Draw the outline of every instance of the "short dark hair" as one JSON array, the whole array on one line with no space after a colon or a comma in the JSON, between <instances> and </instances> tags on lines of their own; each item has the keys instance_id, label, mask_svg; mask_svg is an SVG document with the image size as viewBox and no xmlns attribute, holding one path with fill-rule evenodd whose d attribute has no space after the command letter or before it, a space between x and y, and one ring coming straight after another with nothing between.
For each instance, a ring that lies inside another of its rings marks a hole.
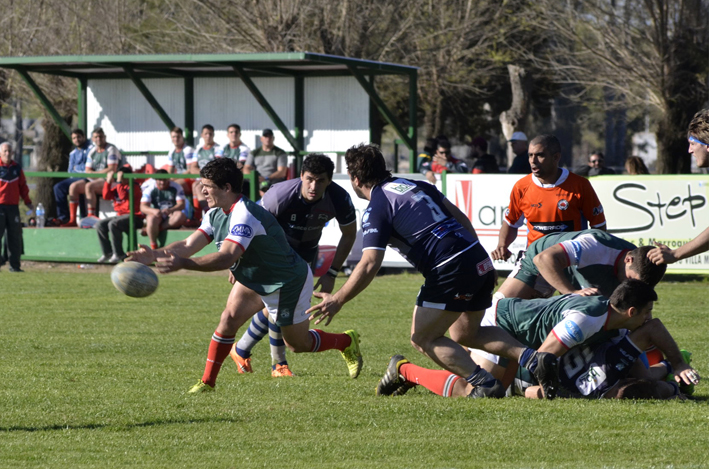
<instances>
[{"instance_id":1,"label":"short dark hair","mask_svg":"<svg viewBox=\"0 0 709 469\"><path fill-rule=\"evenodd\" d=\"M85 137L85 133L82 129L78 128L76 128L72 130L71 134L74 135L79 135Z\"/></svg>"},{"instance_id":2,"label":"short dark hair","mask_svg":"<svg viewBox=\"0 0 709 469\"><path fill-rule=\"evenodd\" d=\"M437 148L443 148L449 150L451 149L451 145L450 141L446 139L447 140L439 140L437 143Z\"/></svg>"},{"instance_id":3,"label":"short dark hair","mask_svg":"<svg viewBox=\"0 0 709 469\"><path fill-rule=\"evenodd\" d=\"M346 166L351 179L357 178L364 186L371 187L383 180L391 176L391 172L386 169L386 163L379 147L375 144L366 144L362 143L348 149L345 155Z\"/></svg>"},{"instance_id":4,"label":"short dark hair","mask_svg":"<svg viewBox=\"0 0 709 469\"><path fill-rule=\"evenodd\" d=\"M214 128L213 126L209 124L206 124L202 126L201 131L202 132L206 129L211 130L209 131L214 132Z\"/></svg>"},{"instance_id":5,"label":"short dark hair","mask_svg":"<svg viewBox=\"0 0 709 469\"><path fill-rule=\"evenodd\" d=\"M435 153L435 152L437 148L437 140L434 138L430 137L428 138L427 138L424 144L423 151L428 153L431 154Z\"/></svg>"},{"instance_id":6,"label":"short dark hair","mask_svg":"<svg viewBox=\"0 0 709 469\"><path fill-rule=\"evenodd\" d=\"M168 174L168 171L164 169L161 168L161 169L156 170L155 173L156 174Z\"/></svg>"},{"instance_id":7,"label":"short dark hair","mask_svg":"<svg viewBox=\"0 0 709 469\"><path fill-rule=\"evenodd\" d=\"M708 145L709 143L709 109L703 109L695 114L688 127L687 137L693 137Z\"/></svg>"},{"instance_id":8,"label":"short dark hair","mask_svg":"<svg viewBox=\"0 0 709 469\"><path fill-rule=\"evenodd\" d=\"M240 125L233 123L227 127L227 131L232 128L236 128L238 132L241 132L241 128Z\"/></svg>"},{"instance_id":9,"label":"short dark hair","mask_svg":"<svg viewBox=\"0 0 709 469\"><path fill-rule=\"evenodd\" d=\"M305 173L306 171L316 175L325 173L330 180L332 179L334 171L334 163L328 156L318 153L314 153L305 158L301 170L301 175Z\"/></svg>"},{"instance_id":10,"label":"short dark hair","mask_svg":"<svg viewBox=\"0 0 709 469\"><path fill-rule=\"evenodd\" d=\"M589 161L592 156L596 155L602 160L606 159L605 158L604 153L600 151L595 151L589 155Z\"/></svg>"},{"instance_id":11,"label":"short dark hair","mask_svg":"<svg viewBox=\"0 0 709 469\"><path fill-rule=\"evenodd\" d=\"M647 256L648 252L654 248L654 246L642 246L627 253L633 256L633 261L630 268L639 275L639 279L653 287L657 285L663 277L666 271L667 265L665 264L658 265L652 262Z\"/></svg>"},{"instance_id":12,"label":"short dark hair","mask_svg":"<svg viewBox=\"0 0 709 469\"><path fill-rule=\"evenodd\" d=\"M557 153L561 153L561 145L557 137L553 135L549 134L544 134L534 137L528 146L541 145L553 155Z\"/></svg>"},{"instance_id":13,"label":"short dark hair","mask_svg":"<svg viewBox=\"0 0 709 469\"><path fill-rule=\"evenodd\" d=\"M639 309L643 308L652 301L657 301L658 297L657 294L652 286L642 281L633 279L628 279L621 283L610 296L610 302L612 306L624 311L632 307Z\"/></svg>"},{"instance_id":14,"label":"short dark hair","mask_svg":"<svg viewBox=\"0 0 709 469\"><path fill-rule=\"evenodd\" d=\"M644 379L626 378L618 382L618 391L616 397L618 399L632 399L636 400L645 399L661 399L661 395L659 391L657 381L652 381Z\"/></svg>"},{"instance_id":15,"label":"short dark hair","mask_svg":"<svg viewBox=\"0 0 709 469\"><path fill-rule=\"evenodd\" d=\"M105 135L105 133L102 127L97 127L93 129L92 134L98 134Z\"/></svg>"},{"instance_id":16,"label":"short dark hair","mask_svg":"<svg viewBox=\"0 0 709 469\"><path fill-rule=\"evenodd\" d=\"M182 135L183 135L183 129L177 126L176 126L171 129L170 133L178 133Z\"/></svg>"},{"instance_id":17,"label":"short dark hair","mask_svg":"<svg viewBox=\"0 0 709 469\"><path fill-rule=\"evenodd\" d=\"M229 158L217 158L208 162L200 171L200 177L211 180L215 185L221 189L225 189L227 183L231 185L232 192L239 194L241 193L243 180L243 174L238 168L233 160Z\"/></svg>"}]
</instances>

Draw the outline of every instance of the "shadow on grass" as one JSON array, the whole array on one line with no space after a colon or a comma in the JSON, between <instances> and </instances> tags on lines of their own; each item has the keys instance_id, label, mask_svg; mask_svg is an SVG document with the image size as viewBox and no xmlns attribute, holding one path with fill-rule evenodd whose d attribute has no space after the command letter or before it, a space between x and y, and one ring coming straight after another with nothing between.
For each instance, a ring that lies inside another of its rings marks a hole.
<instances>
[{"instance_id":1,"label":"shadow on grass","mask_svg":"<svg viewBox=\"0 0 709 469\"><path fill-rule=\"evenodd\" d=\"M91 430L108 428L119 430L124 430L136 428L157 426L162 425L206 423L238 423L243 422L243 420L232 418L206 418L178 420L176 419L162 420L154 420L145 422L129 424L96 424L74 425L54 425L27 427L21 426L0 427L0 433L23 432L33 432L65 430Z\"/></svg>"}]
</instances>

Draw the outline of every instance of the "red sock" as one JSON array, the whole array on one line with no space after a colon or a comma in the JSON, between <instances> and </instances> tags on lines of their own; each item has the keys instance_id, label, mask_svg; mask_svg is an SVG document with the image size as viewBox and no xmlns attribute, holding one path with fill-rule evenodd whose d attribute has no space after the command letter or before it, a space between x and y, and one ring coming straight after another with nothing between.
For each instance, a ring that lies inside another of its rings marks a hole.
<instances>
[{"instance_id":1,"label":"red sock","mask_svg":"<svg viewBox=\"0 0 709 469\"><path fill-rule=\"evenodd\" d=\"M423 368L413 364L409 363L401 365L399 372L408 382L423 386L438 395L445 397L451 397L455 382L461 377L444 370L434 370Z\"/></svg>"},{"instance_id":2,"label":"red sock","mask_svg":"<svg viewBox=\"0 0 709 469\"><path fill-rule=\"evenodd\" d=\"M87 207L88 212L88 216L91 217L95 217L96 215L96 210L94 207L90 206Z\"/></svg>"},{"instance_id":3,"label":"red sock","mask_svg":"<svg viewBox=\"0 0 709 469\"><path fill-rule=\"evenodd\" d=\"M313 345L310 352L320 352L328 350L335 349L342 351L351 345L351 338L349 335L342 333L328 333L321 330L311 329L309 332L313 340Z\"/></svg>"},{"instance_id":4,"label":"red sock","mask_svg":"<svg viewBox=\"0 0 709 469\"><path fill-rule=\"evenodd\" d=\"M207 360L202 380L205 383L211 386L215 385L216 379L224 360L228 355L235 341L235 336L228 337L222 336L215 331L212 337L209 348Z\"/></svg>"},{"instance_id":5,"label":"red sock","mask_svg":"<svg viewBox=\"0 0 709 469\"><path fill-rule=\"evenodd\" d=\"M70 221L69 219L70 224L71 222L76 223L76 219L77 211L79 205L79 201L77 200L70 200L69 203Z\"/></svg>"},{"instance_id":6,"label":"red sock","mask_svg":"<svg viewBox=\"0 0 709 469\"><path fill-rule=\"evenodd\" d=\"M151 249L155 250L158 249L158 244L156 243L152 243L151 241L150 245Z\"/></svg>"}]
</instances>

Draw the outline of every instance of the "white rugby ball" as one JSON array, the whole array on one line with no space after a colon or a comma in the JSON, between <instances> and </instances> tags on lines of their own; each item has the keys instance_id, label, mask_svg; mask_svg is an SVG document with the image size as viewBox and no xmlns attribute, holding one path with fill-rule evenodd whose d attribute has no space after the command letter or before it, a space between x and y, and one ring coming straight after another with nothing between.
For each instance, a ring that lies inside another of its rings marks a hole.
<instances>
[{"instance_id":1,"label":"white rugby ball","mask_svg":"<svg viewBox=\"0 0 709 469\"><path fill-rule=\"evenodd\" d=\"M127 296L139 298L146 297L152 294L158 288L158 277L152 269L138 262L128 261L130 262L121 262L114 267L111 274L111 280L116 289Z\"/></svg>"}]
</instances>

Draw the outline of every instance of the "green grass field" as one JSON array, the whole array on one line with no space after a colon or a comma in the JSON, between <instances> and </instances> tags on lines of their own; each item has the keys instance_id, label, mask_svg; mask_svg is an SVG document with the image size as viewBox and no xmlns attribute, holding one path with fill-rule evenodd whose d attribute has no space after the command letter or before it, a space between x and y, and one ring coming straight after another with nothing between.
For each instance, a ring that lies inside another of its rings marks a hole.
<instances>
[{"instance_id":1,"label":"green grass field","mask_svg":"<svg viewBox=\"0 0 709 469\"><path fill-rule=\"evenodd\" d=\"M529 401L522 398L491 400L445 399L418 388L401 397L375 397L374 390L391 354L401 352L417 364L430 367L433 363L413 350L408 341L411 311L422 277L411 274L382 276L343 310L326 330L337 332L354 327L361 333L364 368L358 380L350 380L339 352L288 356L297 379L271 379L267 343L260 343L254 351L254 375L238 375L231 359L224 366L215 393L193 396L185 392L201 377L207 348L230 287L224 275L180 274L161 277L161 286L153 296L140 300L124 297L112 287L106 268L75 272L38 265L18 275L0 269L0 467L138 467L292 468L569 468L590 467L684 468L709 467L709 386L702 382L697 388L698 402L583 401L579 400ZM682 346L694 352L694 367L709 374L707 336L708 282L684 279L680 282L663 282L658 288L660 299L654 310Z\"/></svg>"}]
</instances>

